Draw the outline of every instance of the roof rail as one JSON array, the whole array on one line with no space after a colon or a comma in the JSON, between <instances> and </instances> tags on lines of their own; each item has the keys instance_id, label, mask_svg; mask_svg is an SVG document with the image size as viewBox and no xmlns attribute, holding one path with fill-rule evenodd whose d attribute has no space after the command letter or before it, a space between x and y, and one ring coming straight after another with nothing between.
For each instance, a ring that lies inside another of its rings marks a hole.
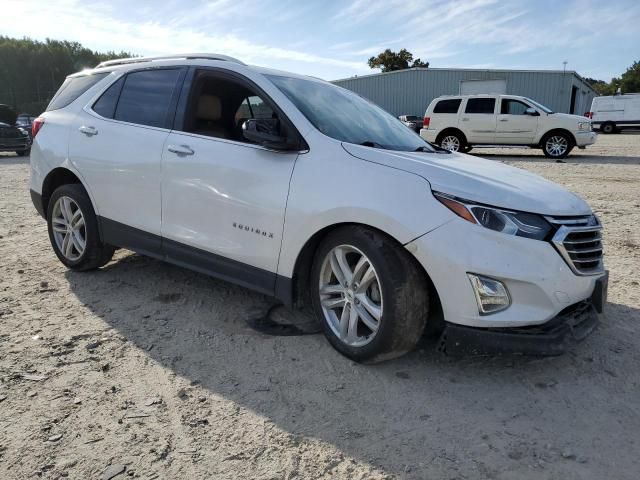
<instances>
[{"instance_id":1,"label":"roof rail","mask_svg":"<svg viewBox=\"0 0 640 480\"><path fill-rule=\"evenodd\" d=\"M149 62L157 60L182 59L200 59L215 60L228 61L244 65L244 63L237 59L226 55L209 53L186 53L182 54L174 54L158 56L142 57L138 57L118 59L101 62L94 68L99 68L106 67L129 64Z\"/></svg>"}]
</instances>

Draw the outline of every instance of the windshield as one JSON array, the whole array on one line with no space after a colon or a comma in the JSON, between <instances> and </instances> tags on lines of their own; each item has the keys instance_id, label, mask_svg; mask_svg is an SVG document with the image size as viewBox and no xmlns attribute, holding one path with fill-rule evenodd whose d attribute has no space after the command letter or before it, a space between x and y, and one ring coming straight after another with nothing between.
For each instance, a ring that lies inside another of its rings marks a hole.
<instances>
[{"instance_id":1,"label":"windshield","mask_svg":"<svg viewBox=\"0 0 640 480\"><path fill-rule=\"evenodd\" d=\"M538 108L544 112L548 114L553 113L553 111L547 107L529 98L525 97L524 97L527 101L531 103Z\"/></svg>"},{"instance_id":2,"label":"windshield","mask_svg":"<svg viewBox=\"0 0 640 480\"><path fill-rule=\"evenodd\" d=\"M329 137L345 142L392 150L409 151L435 151L431 146L397 119L379 107L350 91L334 85L318 81L272 75L267 76L318 130Z\"/></svg>"},{"instance_id":3,"label":"windshield","mask_svg":"<svg viewBox=\"0 0 640 480\"><path fill-rule=\"evenodd\" d=\"M410 115L409 115L405 117L407 121L416 121L420 120L419 117Z\"/></svg>"}]
</instances>

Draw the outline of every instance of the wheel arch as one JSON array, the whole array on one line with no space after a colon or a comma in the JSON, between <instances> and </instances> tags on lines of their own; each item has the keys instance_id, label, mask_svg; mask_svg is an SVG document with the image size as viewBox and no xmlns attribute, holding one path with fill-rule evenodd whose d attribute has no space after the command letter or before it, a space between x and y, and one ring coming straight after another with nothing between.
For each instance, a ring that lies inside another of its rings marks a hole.
<instances>
[{"instance_id":1,"label":"wheel arch","mask_svg":"<svg viewBox=\"0 0 640 480\"><path fill-rule=\"evenodd\" d=\"M461 136L465 144L469 144L466 136L463 131L456 127L447 127L439 132L436 138L436 143L439 144L444 137L448 134L452 134L453 133L457 134Z\"/></svg>"},{"instance_id":2,"label":"wheel arch","mask_svg":"<svg viewBox=\"0 0 640 480\"><path fill-rule=\"evenodd\" d=\"M540 138L538 146L542 148L546 138L553 134L561 133L565 134L569 137L572 142L572 147L576 146L577 141L575 135L570 131L564 128L552 128L544 133Z\"/></svg>"},{"instance_id":3,"label":"wheel arch","mask_svg":"<svg viewBox=\"0 0 640 480\"><path fill-rule=\"evenodd\" d=\"M405 251L423 274L429 286L429 318L436 321L431 324L439 326L443 318L442 309L439 295L427 271L412 253L405 248L403 244L391 235L375 227L363 223L351 222L342 222L326 226L314 233L305 243L298 253L294 266L292 278L290 284L286 287L288 291L282 292L278 297L290 299L291 306L300 309L306 309L311 308L311 302L309 285L311 269L315 254L323 239L331 232L347 226L363 227L372 230L391 239L397 246Z\"/></svg>"},{"instance_id":4,"label":"wheel arch","mask_svg":"<svg viewBox=\"0 0 640 480\"><path fill-rule=\"evenodd\" d=\"M70 169L62 166L53 169L46 175L43 181L41 190L43 211L46 219L49 203L51 196L56 189L61 186L67 184L78 184L82 186L86 192L97 215L98 211L90 191L89 190L81 179L79 175ZM99 221L98 223L98 228L100 237L102 240L102 229Z\"/></svg>"}]
</instances>

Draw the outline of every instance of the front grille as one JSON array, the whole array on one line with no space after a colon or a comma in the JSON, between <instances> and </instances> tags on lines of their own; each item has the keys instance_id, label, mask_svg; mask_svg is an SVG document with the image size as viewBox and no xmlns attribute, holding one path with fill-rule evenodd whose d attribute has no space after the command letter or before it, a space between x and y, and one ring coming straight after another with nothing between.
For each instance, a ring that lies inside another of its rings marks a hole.
<instances>
[{"instance_id":1,"label":"front grille","mask_svg":"<svg viewBox=\"0 0 640 480\"><path fill-rule=\"evenodd\" d=\"M0 128L0 138L12 139L17 138L21 138L22 136L20 131L16 129L12 128Z\"/></svg>"},{"instance_id":2,"label":"front grille","mask_svg":"<svg viewBox=\"0 0 640 480\"><path fill-rule=\"evenodd\" d=\"M557 228L553 237L552 242L563 258L576 274L583 275L592 275L601 273L604 269L603 263L602 226L594 215L576 217L547 217L547 220Z\"/></svg>"}]
</instances>

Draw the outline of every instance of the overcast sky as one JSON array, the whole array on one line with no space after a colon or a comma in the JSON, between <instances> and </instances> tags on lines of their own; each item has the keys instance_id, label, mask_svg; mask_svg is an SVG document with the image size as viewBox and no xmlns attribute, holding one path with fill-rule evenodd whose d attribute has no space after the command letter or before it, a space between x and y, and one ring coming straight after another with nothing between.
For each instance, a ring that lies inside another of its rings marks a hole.
<instances>
[{"instance_id":1,"label":"overcast sky","mask_svg":"<svg viewBox=\"0 0 640 480\"><path fill-rule=\"evenodd\" d=\"M584 76L607 80L622 73L636 60L640 60L640 0L297 0L103 0L96 2L89 0L0 0L0 34L16 37L46 38L76 40L95 50L126 50L141 55L182 52L215 52L234 56L248 63L317 76L328 80L375 72L367 67L367 59L385 49L407 49L434 67L561 69L566 59L568 68Z\"/></svg>"}]
</instances>

